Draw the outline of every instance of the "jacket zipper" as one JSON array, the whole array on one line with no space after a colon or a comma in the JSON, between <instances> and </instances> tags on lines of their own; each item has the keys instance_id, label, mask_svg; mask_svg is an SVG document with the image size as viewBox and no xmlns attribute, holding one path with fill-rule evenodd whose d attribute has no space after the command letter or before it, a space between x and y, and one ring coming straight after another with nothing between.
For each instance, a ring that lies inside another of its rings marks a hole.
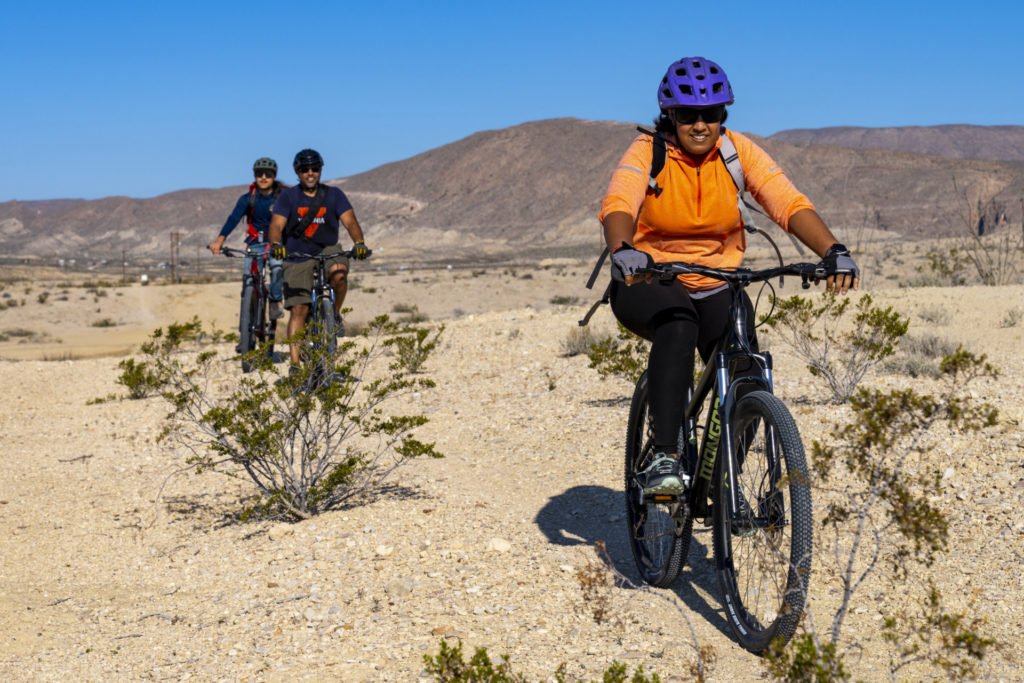
<instances>
[{"instance_id":1,"label":"jacket zipper","mask_svg":"<svg viewBox=\"0 0 1024 683\"><path fill-rule=\"evenodd\" d=\"M698 218L702 217L702 195L701 172L701 165L696 165L697 189L697 214Z\"/></svg>"}]
</instances>

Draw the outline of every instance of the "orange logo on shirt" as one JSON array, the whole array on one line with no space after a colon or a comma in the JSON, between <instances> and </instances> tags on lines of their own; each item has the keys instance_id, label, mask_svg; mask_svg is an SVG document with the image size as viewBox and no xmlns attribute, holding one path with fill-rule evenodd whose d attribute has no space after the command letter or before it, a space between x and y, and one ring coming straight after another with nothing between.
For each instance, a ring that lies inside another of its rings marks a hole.
<instances>
[{"instance_id":1,"label":"orange logo on shirt","mask_svg":"<svg viewBox=\"0 0 1024 683\"><path fill-rule=\"evenodd\" d=\"M315 218L309 224L304 231L304 235L308 238L312 238L316 233L319 227L325 223L325 219L327 208L325 207L320 207ZM303 219L308 212L309 207L298 207L297 211L300 221Z\"/></svg>"}]
</instances>

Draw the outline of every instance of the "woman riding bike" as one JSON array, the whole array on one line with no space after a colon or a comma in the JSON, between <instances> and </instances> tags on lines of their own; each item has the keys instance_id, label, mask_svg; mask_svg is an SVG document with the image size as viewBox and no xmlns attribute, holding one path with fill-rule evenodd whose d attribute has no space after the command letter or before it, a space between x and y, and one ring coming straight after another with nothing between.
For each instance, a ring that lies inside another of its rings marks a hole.
<instances>
[{"instance_id":1,"label":"woman riding bike","mask_svg":"<svg viewBox=\"0 0 1024 683\"><path fill-rule=\"evenodd\" d=\"M705 362L729 324L730 291L721 281L697 275L684 275L667 283L633 276L654 262L683 261L716 268L740 267L746 246L738 189L720 153L723 134L735 145L748 189L772 219L823 259L829 289L843 293L858 286L859 273L846 247L839 243L807 198L797 190L767 153L747 137L724 128L728 106L734 102L731 85L721 66L702 57L686 57L670 65L658 88L659 113L655 133L667 147L663 169L653 179L649 177L656 141L652 135L642 133L632 142L614 172L599 214L612 262L611 306L615 316L630 331L651 342L648 371L656 456L640 478L645 495L682 495L688 474L681 471L678 453L679 428L693 374L695 349ZM753 306L744 293L748 319L753 321ZM748 327L755 350L756 342L753 323Z\"/></svg>"}]
</instances>

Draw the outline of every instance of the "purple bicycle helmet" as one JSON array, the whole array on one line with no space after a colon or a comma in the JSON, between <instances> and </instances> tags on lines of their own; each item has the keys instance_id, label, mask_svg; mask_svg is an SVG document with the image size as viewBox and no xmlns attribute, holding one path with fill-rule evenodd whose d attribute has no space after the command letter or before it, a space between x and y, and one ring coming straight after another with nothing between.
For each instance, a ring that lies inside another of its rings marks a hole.
<instances>
[{"instance_id":1,"label":"purple bicycle helmet","mask_svg":"<svg viewBox=\"0 0 1024 683\"><path fill-rule=\"evenodd\" d=\"M659 85L658 94L659 105L663 109L678 107L708 107L733 104L734 100L731 86L723 69L716 63L702 57L685 57L671 64Z\"/></svg>"}]
</instances>

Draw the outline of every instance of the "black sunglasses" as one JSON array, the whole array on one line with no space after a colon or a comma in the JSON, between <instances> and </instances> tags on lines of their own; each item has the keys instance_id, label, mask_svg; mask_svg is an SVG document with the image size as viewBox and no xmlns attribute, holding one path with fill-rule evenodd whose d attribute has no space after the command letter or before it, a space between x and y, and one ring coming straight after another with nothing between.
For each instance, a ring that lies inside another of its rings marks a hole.
<instances>
[{"instance_id":1,"label":"black sunglasses","mask_svg":"<svg viewBox=\"0 0 1024 683\"><path fill-rule=\"evenodd\" d=\"M298 168L298 173L303 174L311 172L320 173L322 169L322 166L303 165Z\"/></svg>"},{"instance_id":2,"label":"black sunglasses","mask_svg":"<svg viewBox=\"0 0 1024 683\"><path fill-rule=\"evenodd\" d=\"M692 108L688 107L680 108L673 108L669 110L669 116L677 125L693 125L699 118L708 124L721 122L725 116L725 107L720 105L715 107L703 108Z\"/></svg>"},{"instance_id":3,"label":"black sunglasses","mask_svg":"<svg viewBox=\"0 0 1024 683\"><path fill-rule=\"evenodd\" d=\"M268 177L272 179L276 177L276 173L274 171L266 170L255 170L254 173L254 177L257 178L264 177Z\"/></svg>"}]
</instances>

